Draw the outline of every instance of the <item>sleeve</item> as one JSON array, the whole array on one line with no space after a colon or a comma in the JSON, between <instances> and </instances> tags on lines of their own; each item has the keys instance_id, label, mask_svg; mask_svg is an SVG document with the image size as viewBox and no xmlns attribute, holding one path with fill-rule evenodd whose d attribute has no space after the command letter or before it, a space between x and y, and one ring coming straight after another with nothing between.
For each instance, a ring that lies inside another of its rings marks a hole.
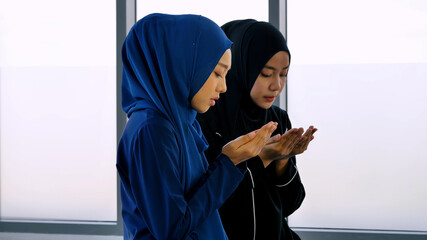
<instances>
[{"instance_id":1,"label":"sleeve","mask_svg":"<svg viewBox=\"0 0 427 240\"><path fill-rule=\"evenodd\" d=\"M225 144L222 136L219 129L214 110L216 109L211 108L205 113L201 114L197 114L197 120L200 125L204 135L208 142L209 146L207 150L205 151L205 155L209 163L211 163L216 160L216 157L222 152L222 148Z\"/></svg>"},{"instance_id":2,"label":"sleeve","mask_svg":"<svg viewBox=\"0 0 427 240\"><path fill-rule=\"evenodd\" d=\"M283 215L286 217L290 215L298 209L301 205L305 197L305 190L300 177L298 170L296 166L296 161L295 157L291 157L289 161L288 166L285 172L282 176L278 177L275 172L275 164L271 164L267 169L271 177L273 175L273 181L275 184L279 194L282 202L282 207Z\"/></svg>"},{"instance_id":3,"label":"sleeve","mask_svg":"<svg viewBox=\"0 0 427 240\"><path fill-rule=\"evenodd\" d=\"M158 123L142 128L135 145L133 160L134 166L130 168L130 179L137 207L152 234L158 239L183 239L195 229L199 223L203 221L219 208L243 178L241 171L235 167L229 158L224 155L220 155L217 160L212 164L197 185L196 189L191 189L192 195L187 197L184 188L185 176L182 176L183 168L180 158L180 149L172 127Z\"/></svg>"},{"instance_id":4,"label":"sleeve","mask_svg":"<svg viewBox=\"0 0 427 240\"><path fill-rule=\"evenodd\" d=\"M270 164L266 169L271 177L272 176L274 182L281 198L283 215L287 217L298 209L301 205L305 197L305 190L300 177L296 163L296 157L291 157L289 161L287 168L285 172L282 176L277 176L275 169L276 168L275 164ZM282 134L286 131L292 128L291 122L288 115L286 111L280 109L280 116L281 122L286 128Z\"/></svg>"}]
</instances>

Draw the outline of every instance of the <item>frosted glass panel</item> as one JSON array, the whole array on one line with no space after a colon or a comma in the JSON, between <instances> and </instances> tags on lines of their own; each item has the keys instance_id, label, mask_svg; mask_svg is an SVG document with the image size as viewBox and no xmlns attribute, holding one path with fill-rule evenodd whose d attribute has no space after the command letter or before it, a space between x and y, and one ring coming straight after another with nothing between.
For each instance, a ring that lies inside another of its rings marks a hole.
<instances>
[{"instance_id":1,"label":"frosted glass panel","mask_svg":"<svg viewBox=\"0 0 427 240\"><path fill-rule=\"evenodd\" d=\"M0 216L2 220L69 221L103 221L108 222L117 220L117 193L115 164L116 148L116 67L115 53L116 25L115 1L109 0L47 1L12 1L0 0L0 148L1 152L0 159Z\"/></svg>"},{"instance_id":2,"label":"frosted glass panel","mask_svg":"<svg viewBox=\"0 0 427 240\"><path fill-rule=\"evenodd\" d=\"M403 0L388 1L374 0L351 1L328 0L319 2L314 0L297 1L291 0L288 4L288 43L293 57L288 82L288 110L295 127L306 127L313 124L319 128L316 138L307 152L298 158L299 170L308 195L299 210L290 217L290 225L294 227L361 229L412 231L427 231L427 176L425 172L427 168L427 130L424 126L427 121L427 80L427 1Z\"/></svg>"},{"instance_id":3,"label":"frosted glass panel","mask_svg":"<svg viewBox=\"0 0 427 240\"><path fill-rule=\"evenodd\" d=\"M226 23L226 22L238 19L245 19L250 18L262 21L268 21L268 0L232 0L234 1L226 0L209 1L191 0L182 0L178 1L174 0L158 0L154 1L146 0L137 0L137 18L139 19L151 13L185 14L198 14L209 18L215 22L220 26Z\"/></svg>"}]
</instances>

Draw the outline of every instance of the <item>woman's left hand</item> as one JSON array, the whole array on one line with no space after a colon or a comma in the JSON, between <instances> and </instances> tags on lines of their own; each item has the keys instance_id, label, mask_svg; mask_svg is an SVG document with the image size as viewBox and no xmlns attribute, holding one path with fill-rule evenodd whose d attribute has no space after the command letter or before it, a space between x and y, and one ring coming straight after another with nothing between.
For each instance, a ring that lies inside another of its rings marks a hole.
<instances>
[{"instance_id":1,"label":"woman's left hand","mask_svg":"<svg viewBox=\"0 0 427 240\"><path fill-rule=\"evenodd\" d=\"M296 155L300 154L306 151L310 142L314 139L313 133L314 134L317 130L317 128L315 128L312 126L310 126L301 138L295 145L291 153L293 156Z\"/></svg>"}]
</instances>

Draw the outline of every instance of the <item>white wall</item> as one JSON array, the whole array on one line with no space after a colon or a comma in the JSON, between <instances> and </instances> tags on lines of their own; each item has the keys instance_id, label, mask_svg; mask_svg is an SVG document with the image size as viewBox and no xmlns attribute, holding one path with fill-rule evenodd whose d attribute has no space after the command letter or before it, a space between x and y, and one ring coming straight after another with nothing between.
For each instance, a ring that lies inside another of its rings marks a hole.
<instances>
[{"instance_id":1,"label":"white wall","mask_svg":"<svg viewBox=\"0 0 427 240\"><path fill-rule=\"evenodd\" d=\"M16 1L0 0L0 172L0 218L4 221L104 221L108 222L117 220L117 193L115 161L116 149L116 13L115 1L93 0L60 1L48 0L34 1L30 0Z\"/></svg>"},{"instance_id":2,"label":"white wall","mask_svg":"<svg viewBox=\"0 0 427 240\"><path fill-rule=\"evenodd\" d=\"M427 2L420 0L370 0L350 1L328 0L324 1L306 0L288 0L288 42L292 57L288 81L288 111L295 127L308 127L311 123L320 129L307 152L297 158L301 176L307 192L307 196L301 208L289 218L292 227L427 231L427 151L427 130L424 126L427 121L427 96L425 92L427 86Z\"/></svg>"}]
</instances>

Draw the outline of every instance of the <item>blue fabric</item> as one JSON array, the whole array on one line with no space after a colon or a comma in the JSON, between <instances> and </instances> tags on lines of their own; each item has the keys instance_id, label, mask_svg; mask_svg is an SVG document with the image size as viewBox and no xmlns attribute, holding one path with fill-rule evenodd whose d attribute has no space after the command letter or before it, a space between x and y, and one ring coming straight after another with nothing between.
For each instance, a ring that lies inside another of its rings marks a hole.
<instances>
[{"instance_id":1,"label":"blue fabric","mask_svg":"<svg viewBox=\"0 0 427 240\"><path fill-rule=\"evenodd\" d=\"M118 146L117 167L121 181L122 212L124 228L124 239L227 239L217 210L243 179L243 173L222 153L213 164L209 166L203 153L207 147L207 143L195 118L196 113L191 107L191 99L203 85L226 50L231 47L231 43L219 27L207 18L193 15L176 15L151 14L137 22L130 31L123 45L122 53L123 69L122 92L122 106L129 119Z\"/></svg>"}]
</instances>

